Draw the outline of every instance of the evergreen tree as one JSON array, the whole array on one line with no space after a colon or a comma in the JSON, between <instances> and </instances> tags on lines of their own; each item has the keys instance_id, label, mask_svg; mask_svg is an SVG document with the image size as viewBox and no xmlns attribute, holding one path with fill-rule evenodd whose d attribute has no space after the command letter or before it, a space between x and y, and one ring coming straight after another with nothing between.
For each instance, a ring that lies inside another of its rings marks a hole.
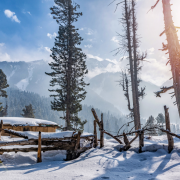
<instances>
[{"instance_id":1,"label":"evergreen tree","mask_svg":"<svg viewBox=\"0 0 180 180\"><path fill-rule=\"evenodd\" d=\"M163 114L161 113L160 112L156 118L157 122L158 123L162 125L165 123L165 118Z\"/></svg>"},{"instance_id":2,"label":"evergreen tree","mask_svg":"<svg viewBox=\"0 0 180 180\"><path fill-rule=\"evenodd\" d=\"M0 70L0 97L4 97L7 98L7 94L5 90L4 89L10 86L7 84L7 81L6 76L2 70L1 68ZM0 113L2 111L3 107L1 105L0 107ZM0 105L2 104L0 101Z\"/></svg>"},{"instance_id":3,"label":"evergreen tree","mask_svg":"<svg viewBox=\"0 0 180 180\"><path fill-rule=\"evenodd\" d=\"M150 136L154 136L158 135L155 129L153 129L155 126L156 123L155 120L153 116L150 116L147 121L145 127L148 128L149 128L150 130L146 133ZM152 128L152 129L150 129L150 128Z\"/></svg>"},{"instance_id":4,"label":"evergreen tree","mask_svg":"<svg viewBox=\"0 0 180 180\"><path fill-rule=\"evenodd\" d=\"M24 114L20 114L24 117L29 118L35 118L34 112L35 113L34 109L32 108L32 104L28 105L30 106L24 106L26 107L22 110Z\"/></svg>"},{"instance_id":5,"label":"evergreen tree","mask_svg":"<svg viewBox=\"0 0 180 180\"><path fill-rule=\"evenodd\" d=\"M76 47L81 44L82 39L73 25L73 23L77 21L80 16L83 14L75 11L80 7L77 3L72 3L72 0L54 0L56 5L51 8L51 13L59 26L58 36L55 39L55 46L51 49L52 53L51 56L54 61L49 64L54 72L45 73L53 78L50 82L50 86L57 88L55 89L48 90L55 93L50 97L54 97L54 101L51 102L51 107L53 110L66 112L62 118L66 121L66 130L83 130L83 127L86 121L81 122L80 118L78 116L78 112L82 110L82 106L80 102L85 99L86 93L84 87L87 85L84 80L85 74L89 73L88 72L85 62L86 56L79 47Z\"/></svg>"}]
</instances>

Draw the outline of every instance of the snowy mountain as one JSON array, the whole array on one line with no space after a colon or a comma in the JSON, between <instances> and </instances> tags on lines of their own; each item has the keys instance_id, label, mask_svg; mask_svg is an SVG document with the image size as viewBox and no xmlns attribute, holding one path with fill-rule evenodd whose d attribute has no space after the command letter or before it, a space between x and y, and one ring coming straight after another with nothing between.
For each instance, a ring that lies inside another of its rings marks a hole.
<instances>
[{"instance_id":1,"label":"snowy mountain","mask_svg":"<svg viewBox=\"0 0 180 180\"><path fill-rule=\"evenodd\" d=\"M86 81L89 81L90 85L86 89L88 93L86 98L83 103L84 104L90 105L100 109L106 112L110 111L111 113L118 114L128 114L127 103L123 94L122 88L120 87L118 82L120 79L120 73L115 73L111 72L103 71L103 69L108 69L107 67L116 65L114 63L107 60L99 61L97 59L89 58L87 61L87 66L91 74L94 70L98 68L98 73L92 76L92 78L87 78ZM15 87L21 90L29 91L34 92L46 97L50 94L48 90L49 86L49 82L51 78L44 73L47 72L51 72L50 67L46 61L40 60L39 61L25 62L0 62L0 66L7 76L8 82L11 87ZM141 107L141 111L142 117L148 118L151 114L155 117L160 113L164 113L163 105L167 105L169 108L170 116L173 122L178 122L179 118L177 112L177 107L173 105L173 100L168 93L162 95L162 98L155 98L154 92L158 91L159 87L155 85L148 82L142 82L142 87L146 86L146 95L144 99L140 103ZM165 85L171 84L171 82L166 82Z\"/></svg>"}]
</instances>

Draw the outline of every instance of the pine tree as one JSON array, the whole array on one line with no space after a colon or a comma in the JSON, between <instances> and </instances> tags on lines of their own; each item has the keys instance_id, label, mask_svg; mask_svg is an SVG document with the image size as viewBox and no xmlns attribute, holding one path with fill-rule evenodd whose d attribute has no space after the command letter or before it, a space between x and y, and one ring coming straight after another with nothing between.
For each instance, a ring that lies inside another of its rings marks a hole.
<instances>
[{"instance_id":1,"label":"pine tree","mask_svg":"<svg viewBox=\"0 0 180 180\"><path fill-rule=\"evenodd\" d=\"M5 89L10 86L7 84L7 81L6 76L2 70L1 68L0 70L0 97L4 97L7 98L7 94L5 90L3 89ZM3 107L1 105L0 107L0 113L2 111ZM0 101L0 105L2 104Z\"/></svg>"},{"instance_id":2,"label":"pine tree","mask_svg":"<svg viewBox=\"0 0 180 180\"><path fill-rule=\"evenodd\" d=\"M84 87L87 85L84 80L85 74L89 73L88 72L85 62L86 56L79 47L76 47L81 44L82 39L73 25L73 23L77 21L82 14L76 10L81 7L76 3L72 3L72 0L54 0L56 5L51 8L51 13L59 26L58 36L55 39L55 46L51 49L52 53L51 56L54 62L49 63L53 72L45 73L53 78L50 82L50 86L57 88L55 89L48 90L55 93L50 96L55 98L52 102L51 107L53 110L66 112L62 118L66 121L66 130L83 130L83 127L86 121L81 122L80 118L78 116L78 112L82 110L82 106L80 102L85 99L86 93Z\"/></svg>"},{"instance_id":3,"label":"pine tree","mask_svg":"<svg viewBox=\"0 0 180 180\"><path fill-rule=\"evenodd\" d=\"M146 133L150 136L154 136L158 135L155 129L154 128L156 123L154 117L152 116L150 116L147 121L145 127L150 130Z\"/></svg>"},{"instance_id":4,"label":"pine tree","mask_svg":"<svg viewBox=\"0 0 180 180\"><path fill-rule=\"evenodd\" d=\"M32 108L32 104L28 105L30 106L24 106L26 107L22 110L24 114L20 114L24 117L29 118L35 118L34 112L35 113L34 109Z\"/></svg>"}]
</instances>

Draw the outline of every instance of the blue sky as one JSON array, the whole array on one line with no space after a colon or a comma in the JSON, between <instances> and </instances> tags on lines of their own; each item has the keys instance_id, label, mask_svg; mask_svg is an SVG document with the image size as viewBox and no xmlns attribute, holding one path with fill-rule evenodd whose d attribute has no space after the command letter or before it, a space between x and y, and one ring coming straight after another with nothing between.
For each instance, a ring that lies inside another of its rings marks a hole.
<instances>
[{"instance_id":1,"label":"blue sky","mask_svg":"<svg viewBox=\"0 0 180 180\"><path fill-rule=\"evenodd\" d=\"M58 27L55 21L50 14L50 7L54 5L54 0L5 0L0 2L0 61L31 61L43 59L50 61L50 48L52 48L54 43L54 38L58 31ZM93 57L99 60L107 59L116 63L117 66L108 68L108 70L116 72L125 67L126 62L120 62L119 60L122 55L114 56L111 51L118 47L118 38L116 32L121 33L122 28L118 21L122 14L120 6L114 14L115 5L118 0L113 4L109 6L107 5L113 1L111 0L75 0L81 7L79 11L83 12L83 16L79 18L79 19L75 26L80 29L79 33L84 40L81 45L81 47L88 57ZM159 35L164 29L162 9L161 1L155 10L152 11L147 14L147 12L156 1L156 0L148 1L150 0L137 0L137 15L139 26L138 32L141 38L141 44L140 48L142 51L147 50L149 63L144 64L144 69L142 72L142 79L149 81L157 85L160 85L171 77L170 68L165 66L167 59L164 52L158 51L161 47L162 42L165 42L165 36L160 38ZM180 0L173 0L174 5L173 9L175 25L180 27L180 23L179 19L180 15L178 7L180 7Z\"/></svg>"}]
</instances>

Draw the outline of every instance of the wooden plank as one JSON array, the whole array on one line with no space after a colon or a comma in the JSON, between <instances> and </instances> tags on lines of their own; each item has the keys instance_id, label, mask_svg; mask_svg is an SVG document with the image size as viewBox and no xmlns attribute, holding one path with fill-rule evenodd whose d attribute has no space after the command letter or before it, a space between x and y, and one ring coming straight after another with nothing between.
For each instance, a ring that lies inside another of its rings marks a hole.
<instances>
[{"instance_id":1,"label":"wooden plank","mask_svg":"<svg viewBox=\"0 0 180 180\"><path fill-rule=\"evenodd\" d=\"M170 121L168 109L170 109L165 106L164 107L165 114L166 126L166 130L170 132L171 131L170 126ZM169 153L173 150L174 146L174 141L172 136L168 133L167 132L168 144L168 149Z\"/></svg>"},{"instance_id":2,"label":"wooden plank","mask_svg":"<svg viewBox=\"0 0 180 180\"><path fill-rule=\"evenodd\" d=\"M101 113L101 119L100 126L101 124L100 133L100 148L104 147L104 134L103 129L104 131L103 117L103 113Z\"/></svg>"},{"instance_id":3,"label":"wooden plank","mask_svg":"<svg viewBox=\"0 0 180 180\"><path fill-rule=\"evenodd\" d=\"M0 139L1 141L1 137L3 128L3 120L1 120L0 125Z\"/></svg>"},{"instance_id":4,"label":"wooden plank","mask_svg":"<svg viewBox=\"0 0 180 180\"><path fill-rule=\"evenodd\" d=\"M43 162L42 161L41 148L41 132L39 131L38 145L38 149L37 158L37 163Z\"/></svg>"},{"instance_id":5,"label":"wooden plank","mask_svg":"<svg viewBox=\"0 0 180 180\"><path fill-rule=\"evenodd\" d=\"M96 123L96 120L94 120L94 136L95 134L94 143L94 148L96 148L98 144L97 137Z\"/></svg>"}]
</instances>

